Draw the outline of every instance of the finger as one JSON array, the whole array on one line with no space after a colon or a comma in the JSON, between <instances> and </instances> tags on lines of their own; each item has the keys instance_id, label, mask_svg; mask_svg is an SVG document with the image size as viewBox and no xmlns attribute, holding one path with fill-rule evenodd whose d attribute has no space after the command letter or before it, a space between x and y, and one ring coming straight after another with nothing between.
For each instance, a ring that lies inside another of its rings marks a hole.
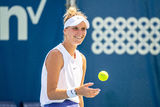
<instances>
[{"instance_id":1,"label":"finger","mask_svg":"<svg viewBox=\"0 0 160 107\"><path fill-rule=\"evenodd\" d=\"M95 88L89 88L88 87L89 91L93 91L97 92L102 91L98 88L94 89Z\"/></svg>"},{"instance_id":2,"label":"finger","mask_svg":"<svg viewBox=\"0 0 160 107\"><path fill-rule=\"evenodd\" d=\"M91 91L92 94L97 94L101 91L93 90L95 91Z\"/></svg>"},{"instance_id":3,"label":"finger","mask_svg":"<svg viewBox=\"0 0 160 107\"><path fill-rule=\"evenodd\" d=\"M94 97L99 94L99 92L95 92L90 95Z\"/></svg>"},{"instance_id":4,"label":"finger","mask_svg":"<svg viewBox=\"0 0 160 107\"><path fill-rule=\"evenodd\" d=\"M87 83L83 85L86 87L88 87L94 85L94 83Z\"/></svg>"},{"instance_id":5,"label":"finger","mask_svg":"<svg viewBox=\"0 0 160 107\"><path fill-rule=\"evenodd\" d=\"M95 96L99 94L99 92L95 92L94 94Z\"/></svg>"},{"instance_id":6,"label":"finger","mask_svg":"<svg viewBox=\"0 0 160 107\"><path fill-rule=\"evenodd\" d=\"M98 93L94 93L94 94L87 96L90 98L92 98L98 95L99 91Z\"/></svg>"}]
</instances>

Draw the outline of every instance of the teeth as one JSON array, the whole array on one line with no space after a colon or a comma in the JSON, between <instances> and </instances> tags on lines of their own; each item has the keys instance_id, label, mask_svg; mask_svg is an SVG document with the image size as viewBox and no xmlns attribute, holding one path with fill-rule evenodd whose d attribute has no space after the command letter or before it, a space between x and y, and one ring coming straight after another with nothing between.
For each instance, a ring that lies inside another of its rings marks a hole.
<instances>
[{"instance_id":1,"label":"teeth","mask_svg":"<svg viewBox=\"0 0 160 107\"><path fill-rule=\"evenodd\" d=\"M80 39L82 39L82 37L76 37L75 35L75 38Z\"/></svg>"}]
</instances>

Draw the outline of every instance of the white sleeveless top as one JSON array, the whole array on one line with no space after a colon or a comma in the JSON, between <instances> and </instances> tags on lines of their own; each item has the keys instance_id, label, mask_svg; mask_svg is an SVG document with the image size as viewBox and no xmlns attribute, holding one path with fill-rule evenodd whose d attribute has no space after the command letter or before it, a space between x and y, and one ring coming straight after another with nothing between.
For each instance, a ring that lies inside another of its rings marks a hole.
<instances>
[{"instance_id":1,"label":"white sleeveless top","mask_svg":"<svg viewBox=\"0 0 160 107\"><path fill-rule=\"evenodd\" d=\"M57 49L62 53L63 57L64 65L60 72L59 78L57 86L58 89L72 89L80 86L82 78L83 73L82 64L83 66L82 62L83 64L82 60L82 57L79 51L77 49L76 52L76 58L74 59L68 52L61 43L60 45L59 43L59 45L52 49L53 51L53 49ZM51 52L49 52L46 57L43 65L41 79L41 91L40 100L41 106L45 106L43 105L48 104L55 102L59 102L59 103L64 101L66 99L60 100L49 100L47 94L47 70L45 64L46 59L48 55ZM68 99L77 103L79 103L79 98L78 96L73 98L68 98Z\"/></svg>"}]
</instances>

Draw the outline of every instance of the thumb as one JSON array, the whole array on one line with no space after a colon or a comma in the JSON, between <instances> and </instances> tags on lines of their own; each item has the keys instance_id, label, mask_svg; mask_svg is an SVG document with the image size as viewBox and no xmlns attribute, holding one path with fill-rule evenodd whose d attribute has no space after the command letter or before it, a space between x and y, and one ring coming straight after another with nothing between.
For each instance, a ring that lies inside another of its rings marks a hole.
<instances>
[{"instance_id":1,"label":"thumb","mask_svg":"<svg viewBox=\"0 0 160 107\"><path fill-rule=\"evenodd\" d=\"M88 87L94 85L94 83L87 83L83 85L86 87Z\"/></svg>"}]
</instances>

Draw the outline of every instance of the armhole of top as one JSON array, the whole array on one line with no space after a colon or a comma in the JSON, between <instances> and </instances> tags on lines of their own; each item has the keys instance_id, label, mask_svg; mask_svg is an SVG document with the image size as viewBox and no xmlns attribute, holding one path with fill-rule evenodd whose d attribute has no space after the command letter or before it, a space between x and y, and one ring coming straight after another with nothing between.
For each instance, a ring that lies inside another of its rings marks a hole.
<instances>
[{"instance_id":1,"label":"armhole of top","mask_svg":"<svg viewBox=\"0 0 160 107\"><path fill-rule=\"evenodd\" d=\"M80 52L78 52L81 58L81 63L82 69L83 71L83 62L84 64L83 59L83 54Z\"/></svg>"}]
</instances>

